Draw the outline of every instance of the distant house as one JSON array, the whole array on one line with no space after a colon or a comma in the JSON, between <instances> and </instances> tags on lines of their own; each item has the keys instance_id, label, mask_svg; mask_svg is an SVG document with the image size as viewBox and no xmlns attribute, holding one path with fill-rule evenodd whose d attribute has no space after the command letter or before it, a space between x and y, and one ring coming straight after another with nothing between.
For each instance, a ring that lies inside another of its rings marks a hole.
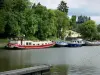
<instances>
[{"instance_id":1,"label":"distant house","mask_svg":"<svg viewBox=\"0 0 100 75\"><path fill-rule=\"evenodd\" d=\"M80 33L74 32L76 31L68 30L66 32L65 38L69 37L74 38L81 37Z\"/></svg>"}]
</instances>

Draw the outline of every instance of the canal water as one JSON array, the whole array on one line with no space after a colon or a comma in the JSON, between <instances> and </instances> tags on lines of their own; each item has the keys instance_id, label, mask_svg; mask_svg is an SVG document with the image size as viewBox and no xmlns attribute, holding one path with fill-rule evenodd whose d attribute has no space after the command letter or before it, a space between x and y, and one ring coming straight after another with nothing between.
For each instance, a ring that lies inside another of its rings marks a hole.
<instances>
[{"instance_id":1,"label":"canal water","mask_svg":"<svg viewBox=\"0 0 100 75\"><path fill-rule=\"evenodd\" d=\"M85 47L69 48L65 47L61 48L54 48L38 49L21 50L7 50L1 49L0 52L0 72L6 71L9 70L21 68L26 67L42 64L46 64L53 65L52 68L54 69L50 71L52 71L52 75L100 75L100 46L83 46Z\"/></svg>"}]
</instances>

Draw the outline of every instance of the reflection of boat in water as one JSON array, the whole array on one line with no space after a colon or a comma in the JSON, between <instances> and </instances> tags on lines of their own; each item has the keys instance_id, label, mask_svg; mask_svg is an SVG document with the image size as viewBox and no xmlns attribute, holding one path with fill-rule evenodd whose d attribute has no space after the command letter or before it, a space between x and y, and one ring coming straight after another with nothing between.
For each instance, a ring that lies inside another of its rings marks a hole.
<instances>
[{"instance_id":1,"label":"reflection of boat in water","mask_svg":"<svg viewBox=\"0 0 100 75\"><path fill-rule=\"evenodd\" d=\"M9 48L14 48L27 49L33 49L46 48L50 47L55 45L55 42L51 41L38 41L24 40L12 40L10 41L9 41L7 45L4 47Z\"/></svg>"},{"instance_id":2,"label":"reflection of boat in water","mask_svg":"<svg viewBox=\"0 0 100 75\"><path fill-rule=\"evenodd\" d=\"M86 46L99 46L100 44L100 42L99 41L95 41L91 42L92 41L87 41L85 42Z\"/></svg>"},{"instance_id":3,"label":"reflection of boat in water","mask_svg":"<svg viewBox=\"0 0 100 75\"><path fill-rule=\"evenodd\" d=\"M61 41L63 42L56 42L55 47L65 47L69 44L66 42Z\"/></svg>"},{"instance_id":4,"label":"reflection of boat in water","mask_svg":"<svg viewBox=\"0 0 100 75\"><path fill-rule=\"evenodd\" d=\"M71 40L68 44L68 47L80 47L84 45L86 43L81 39L75 39Z\"/></svg>"}]
</instances>

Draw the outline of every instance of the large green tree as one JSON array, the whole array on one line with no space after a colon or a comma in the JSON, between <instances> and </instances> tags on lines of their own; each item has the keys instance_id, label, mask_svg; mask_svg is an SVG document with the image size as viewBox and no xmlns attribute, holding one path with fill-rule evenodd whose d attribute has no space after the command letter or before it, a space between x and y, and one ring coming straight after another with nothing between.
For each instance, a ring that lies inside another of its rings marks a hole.
<instances>
[{"instance_id":1,"label":"large green tree","mask_svg":"<svg viewBox=\"0 0 100 75\"><path fill-rule=\"evenodd\" d=\"M67 14L68 14L68 7L66 2L65 1L61 1L57 9Z\"/></svg>"},{"instance_id":2,"label":"large green tree","mask_svg":"<svg viewBox=\"0 0 100 75\"><path fill-rule=\"evenodd\" d=\"M78 15L78 18L77 23L80 24L81 24L89 20L91 20L91 18L87 16L80 15L79 17Z\"/></svg>"},{"instance_id":3,"label":"large green tree","mask_svg":"<svg viewBox=\"0 0 100 75\"><path fill-rule=\"evenodd\" d=\"M92 20L88 20L90 21L87 21L81 25L80 24L79 30L80 28L80 32L81 34L84 38L92 40L96 34L97 32L97 28L95 22Z\"/></svg>"},{"instance_id":4,"label":"large green tree","mask_svg":"<svg viewBox=\"0 0 100 75\"><path fill-rule=\"evenodd\" d=\"M27 10L25 9L30 9L29 5L32 5L28 3L31 3L27 0L4 0L4 8L2 9L6 12L2 12L5 13L4 17L5 15L4 21L5 25L3 24L5 26L5 30L4 34L8 36L6 37L12 36L10 37L15 36L20 36L18 35L23 34L23 31L25 34L26 29L25 31L25 26L24 26L26 22L24 12Z\"/></svg>"},{"instance_id":5,"label":"large green tree","mask_svg":"<svg viewBox=\"0 0 100 75\"><path fill-rule=\"evenodd\" d=\"M77 28L76 21L76 15L72 15L71 19L70 20L70 25L72 30L75 30Z\"/></svg>"},{"instance_id":6,"label":"large green tree","mask_svg":"<svg viewBox=\"0 0 100 75\"><path fill-rule=\"evenodd\" d=\"M56 10L48 9L44 6L39 3L37 4L33 4L33 7L32 4L27 0L4 0L4 6L1 10L0 8L0 34L3 34L7 36L5 37L10 37L17 36L26 35L26 37L35 37L41 40L45 40L49 38L55 37L63 39L65 35L66 29L69 29L70 28L69 23L69 19L67 15L68 12L67 5L68 4L63 1L61 2L61 6L64 6L64 9L62 7L62 9ZM63 9L63 11L60 10L62 10Z\"/></svg>"},{"instance_id":7,"label":"large green tree","mask_svg":"<svg viewBox=\"0 0 100 75\"><path fill-rule=\"evenodd\" d=\"M66 15L66 14L58 10L55 11L55 12L57 20L57 36L58 38L62 38L63 40L66 30L69 29L69 19Z\"/></svg>"},{"instance_id":8,"label":"large green tree","mask_svg":"<svg viewBox=\"0 0 100 75\"><path fill-rule=\"evenodd\" d=\"M0 0L0 8L1 10L4 6L4 0Z\"/></svg>"},{"instance_id":9,"label":"large green tree","mask_svg":"<svg viewBox=\"0 0 100 75\"><path fill-rule=\"evenodd\" d=\"M98 32L100 32L100 24L96 26L98 27L97 28Z\"/></svg>"},{"instance_id":10,"label":"large green tree","mask_svg":"<svg viewBox=\"0 0 100 75\"><path fill-rule=\"evenodd\" d=\"M5 12L4 14L5 11L4 10L0 10L0 33L2 33L6 30L4 29L5 27Z\"/></svg>"}]
</instances>

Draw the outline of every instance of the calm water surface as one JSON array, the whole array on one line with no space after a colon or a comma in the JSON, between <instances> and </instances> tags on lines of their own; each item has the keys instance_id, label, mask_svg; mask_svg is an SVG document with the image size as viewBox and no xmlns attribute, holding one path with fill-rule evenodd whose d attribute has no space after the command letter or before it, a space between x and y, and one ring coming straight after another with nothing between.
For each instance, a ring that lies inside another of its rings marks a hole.
<instances>
[{"instance_id":1,"label":"calm water surface","mask_svg":"<svg viewBox=\"0 0 100 75\"><path fill-rule=\"evenodd\" d=\"M57 73L59 74L53 74L55 75L100 75L100 46L89 46L87 47L71 48L66 48L68 47L62 48L53 48L39 49L23 50L2 50L1 48L0 53L0 69L1 73L3 71L14 69L25 67L32 66L40 64L44 64L57 65L63 65L63 68L59 67L64 70L61 72L65 72L61 74ZM67 70L64 65L69 65L68 74L67 74Z\"/></svg>"}]
</instances>

